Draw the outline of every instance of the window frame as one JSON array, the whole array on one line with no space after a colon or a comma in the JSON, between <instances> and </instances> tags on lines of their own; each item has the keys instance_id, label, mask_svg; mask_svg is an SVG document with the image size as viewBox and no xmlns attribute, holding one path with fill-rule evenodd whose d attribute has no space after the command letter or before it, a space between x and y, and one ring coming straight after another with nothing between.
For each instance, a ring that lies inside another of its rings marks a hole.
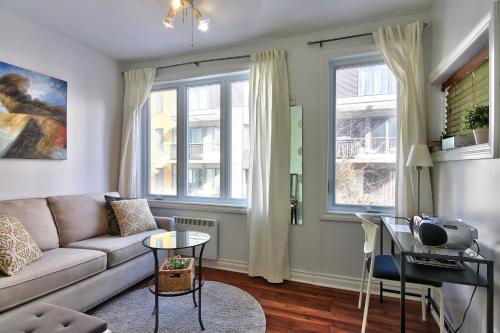
<instances>
[{"instance_id":1,"label":"window frame","mask_svg":"<svg viewBox=\"0 0 500 333\"><path fill-rule=\"evenodd\" d=\"M218 205L247 206L247 199L231 199L231 191L231 118L232 114L231 103L231 86L232 82L248 81L250 74L248 70L201 77L197 77L167 82L159 82L154 84L151 93L160 91L173 89L177 90L177 124L176 128L177 138L177 159L176 168L177 172L176 195L156 194L151 193L151 130L149 126L151 118L150 99L149 96L143 108L142 127L142 146L146 145L146 149L142 149L141 164L141 189L144 196L149 200L161 202L188 203ZM220 84L220 145L221 149L220 156L220 197L200 197L188 195L188 151L189 147L188 126L188 88L202 86L212 84Z\"/></svg>"},{"instance_id":2,"label":"window frame","mask_svg":"<svg viewBox=\"0 0 500 333\"><path fill-rule=\"evenodd\" d=\"M328 137L327 150L328 154L327 159L327 213L352 214L358 212L363 212L377 215L386 214L393 214L395 210L395 206L361 205L337 204L335 200L335 188L336 184L335 180L336 162L336 70L339 68L344 68L352 66L374 65L384 63L378 52L369 52L367 53L359 53L331 59L328 62L329 71L328 72ZM400 98L400 86L397 82L396 89L396 98L397 102L396 119L397 128L399 123L399 112L401 103ZM396 151L396 157L399 152ZM397 137L400 133L396 133Z\"/></svg>"}]
</instances>

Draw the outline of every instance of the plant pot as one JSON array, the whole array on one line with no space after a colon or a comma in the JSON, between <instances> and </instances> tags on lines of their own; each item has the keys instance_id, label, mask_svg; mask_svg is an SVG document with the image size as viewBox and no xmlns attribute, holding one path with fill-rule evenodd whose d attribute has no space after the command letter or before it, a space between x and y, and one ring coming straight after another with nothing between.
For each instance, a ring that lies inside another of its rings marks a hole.
<instances>
[{"instance_id":1,"label":"plant pot","mask_svg":"<svg viewBox=\"0 0 500 333\"><path fill-rule=\"evenodd\" d=\"M489 128L488 126L484 126L484 127L473 129L473 132L476 144L481 144L488 143L489 139Z\"/></svg>"}]
</instances>

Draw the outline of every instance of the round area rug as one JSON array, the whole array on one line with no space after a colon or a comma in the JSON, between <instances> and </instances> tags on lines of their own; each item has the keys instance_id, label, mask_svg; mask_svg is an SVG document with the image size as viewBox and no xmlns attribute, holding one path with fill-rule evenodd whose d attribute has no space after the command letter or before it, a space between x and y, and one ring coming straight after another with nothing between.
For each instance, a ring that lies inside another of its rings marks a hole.
<instances>
[{"instance_id":1,"label":"round area rug","mask_svg":"<svg viewBox=\"0 0 500 333\"><path fill-rule=\"evenodd\" d=\"M228 332L263 333L266 329L266 322L264 312L256 299L246 292L236 287L222 283L210 281L205 281L202 291L202 317L206 332ZM94 309L89 314L107 321L109 330L115 333L146 333L154 331L154 317L152 313L154 306L154 295L146 288L126 292L116 297ZM166 297L160 297L160 307L159 332L169 332L182 333L201 332L198 320L198 309L194 307L191 294L183 296L170 298Z\"/></svg>"}]
</instances>

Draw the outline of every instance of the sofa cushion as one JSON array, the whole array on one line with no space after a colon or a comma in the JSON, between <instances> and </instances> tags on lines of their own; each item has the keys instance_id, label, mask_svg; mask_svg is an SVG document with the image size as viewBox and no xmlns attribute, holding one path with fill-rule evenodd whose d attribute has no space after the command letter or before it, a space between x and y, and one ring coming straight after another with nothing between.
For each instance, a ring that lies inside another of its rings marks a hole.
<instances>
[{"instance_id":1,"label":"sofa cushion","mask_svg":"<svg viewBox=\"0 0 500 333\"><path fill-rule=\"evenodd\" d=\"M21 199L0 201L0 215L6 215L16 217L24 226L30 235L42 251L53 249L59 247L59 239L56 227L46 199L40 198L32 198L30 199Z\"/></svg>"},{"instance_id":2,"label":"sofa cushion","mask_svg":"<svg viewBox=\"0 0 500 333\"><path fill-rule=\"evenodd\" d=\"M99 251L81 249L59 248L44 252L42 257L37 261L30 264L14 276L9 277L5 276L0 276L0 312L2 312L72 284L103 271L106 269L106 254Z\"/></svg>"},{"instance_id":3,"label":"sofa cushion","mask_svg":"<svg viewBox=\"0 0 500 333\"><path fill-rule=\"evenodd\" d=\"M42 333L104 333L107 329L107 324L104 320L94 317L69 309L42 302L35 302L25 307L11 311L1 317L0 322L3 332L19 333L23 332Z\"/></svg>"},{"instance_id":4,"label":"sofa cushion","mask_svg":"<svg viewBox=\"0 0 500 333\"><path fill-rule=\"evenodd\" d=\"M149 249L143 246L142 241L147 237L153 234L164 232L161 228L156 230L148 231L133 235L124 237L109 235L100 236L95 238L80 241L69 244L66 248L75 248L97 250L107 253L107 266L110 268L136 257L149 251Z\"/></svg>"},{"instance_id":5,"label":"sofa cushion","mask_svg":"<svg viewBox=\"0 0 500 333\"><path fill-rule=\"evenodd\" d=\"M91 195L70 195L64 196L48 197L47 200L52 211L59 234L60 244L62 246L78 241L103 235L108 233L108 225L105 207L104 193ZM118 196L118 193L106 193L107 195Z\"/></svg>"},{"instance_id":6,"label":"sofa cushion","mask_svg":"<svg viewBox=\"0 0 500 333\"><path fill-rule=\"evenodd\" d=\"M112 201L111 205L116 216L120 231L120 236L128 236L146 231L157 229L157 224L152 214L146 199L129 199L131 200Z\"/></svg>"},{"instance_id":7,"label":"sofa cushion","mask_svg":"<svg viewBox=\"0 0 500 333\"><path fill-rule=\"evenodd\" d=\"M111 235L120 235L120 231L117 219L111 204L112 201L128 200L128 198L118 197L106 195L104 196L106 203L106 210L108 221L108 233Z\"/></svg>"},{"instance_id":8,"label":"sofa cushion","mask_svg":"<svg viewBox=\"0 0 500 333\"><path fill-rule=\"evenodd\" d=\"M25 266L41 257L42 253L40 249L34 241L20 221L17 218L5 215L0 215L0 271L10 276L14 275Z\"/></svg>"}]
</instances>

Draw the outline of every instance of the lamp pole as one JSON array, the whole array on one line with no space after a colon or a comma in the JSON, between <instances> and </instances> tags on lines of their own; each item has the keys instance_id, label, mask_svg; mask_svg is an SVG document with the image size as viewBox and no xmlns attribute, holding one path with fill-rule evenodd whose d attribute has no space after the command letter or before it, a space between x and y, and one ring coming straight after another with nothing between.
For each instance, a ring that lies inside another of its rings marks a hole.
<instances>
[{"instance_id":1,"label":"lamp pole","mask_svg":"<svg viewBox=\"0 0 500 333\"><path fill-rule=\"evenodd\" d=\"M422 166L416 166L417 174L417 215L420 216L420 173L422 169Z\"/></svg>"}]
</instances>

